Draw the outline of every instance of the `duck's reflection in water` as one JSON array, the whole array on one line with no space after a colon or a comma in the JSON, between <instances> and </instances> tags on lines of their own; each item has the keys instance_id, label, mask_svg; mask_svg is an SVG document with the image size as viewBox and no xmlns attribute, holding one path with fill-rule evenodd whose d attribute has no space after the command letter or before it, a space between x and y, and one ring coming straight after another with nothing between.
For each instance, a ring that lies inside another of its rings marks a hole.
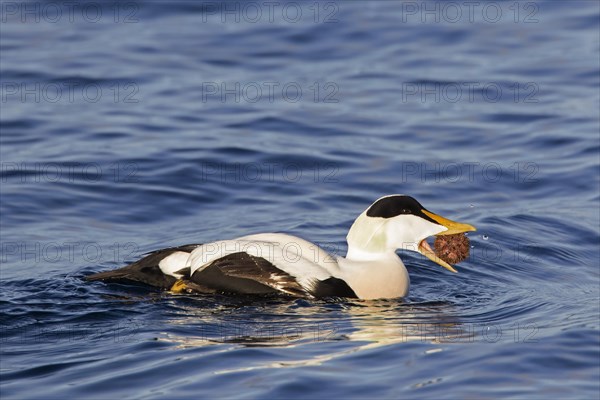
<instances>
[{"instance_id":1,"label":"duck's reflection in water","mask_svg":"<svg viewBox=\"0 0 600 400\"><path fill-rule=\"evenodd\" d=\"M317 364L352 353L394 344L408 342L437 343L467 341L472 340L472 332L466 327L461 325L458 317L453 316L453 304L438 302L408 303L398 300L323 302L265 300L248 299L234 302L211 303L212 308L199 307L193 304L185 304L176 315L167 321L168 330L158 339L176 344L178 349L203 346L215 346L214 351L231 351L231 346L224 347L215 345L229 344L248 347L283 347L290 348L309 345L316 342L346 342L345 346L336 346L334 351L329 351L325 354L312 348L309 357L295 360L273 361L263 365L241 368L244 369L287 367ZM226 373L235 370L223 370L214 372ZM440 349L428 349L430 353Z\"/></svg>"}]
</instances>

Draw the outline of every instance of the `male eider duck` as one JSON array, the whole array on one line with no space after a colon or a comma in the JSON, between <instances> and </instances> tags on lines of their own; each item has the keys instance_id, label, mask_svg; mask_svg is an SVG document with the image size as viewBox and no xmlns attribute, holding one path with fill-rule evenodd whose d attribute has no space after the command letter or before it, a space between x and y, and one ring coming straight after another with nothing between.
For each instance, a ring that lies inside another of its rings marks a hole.
<instances>
[{"instance_id":1,"label":"male eider duck","mask_svg":"<svg viewBox=\"0 0 600 400\"><path fill-rule=\"evenodd\" d=\"M348 250L346 257L332 256L316 245L298 237L279 233L263 233L203 244L192 244L155 251L134 263L117 270L99 273L86 277L90 281L125 282L138 282L177 292L195 293L260 294L280 293L298 297L318 298L329 297L343 297L365 299L396 298L406 296L409 291L410 279L404 264L395 252L399 249L417 251L436 263L455 273L453 266L438 258L426 241L431 235L449 235L476 230L472 225L452 221L427 210L416 200L410 196L394 194L379 198L355 220L347 236Z\"/></svg>"}]
</instances>

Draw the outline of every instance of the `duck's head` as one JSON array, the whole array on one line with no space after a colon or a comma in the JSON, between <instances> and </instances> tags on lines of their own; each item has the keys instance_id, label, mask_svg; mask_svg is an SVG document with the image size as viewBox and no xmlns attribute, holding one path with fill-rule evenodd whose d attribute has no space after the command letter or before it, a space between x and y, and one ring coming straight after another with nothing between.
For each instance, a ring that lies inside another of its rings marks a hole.
<instances>
[{"instance_id":1,"label":"duck's head","mask_svg":"<svg viewBox=\"0 0 600 400\"><path fill-rule=\"evenodd\" d=\"M456 222L440 216L426 209L416 200L409 196L396 194L382 197L376 201L355 220L347 236L348 246L348 258L363 259L375 258L393 253L399 249L417 251L438 264L451 271L456 272L453 267L436 256L426 240L429 236L454 234L477 230L472 225Z\"/></svg>"}]
</instances>

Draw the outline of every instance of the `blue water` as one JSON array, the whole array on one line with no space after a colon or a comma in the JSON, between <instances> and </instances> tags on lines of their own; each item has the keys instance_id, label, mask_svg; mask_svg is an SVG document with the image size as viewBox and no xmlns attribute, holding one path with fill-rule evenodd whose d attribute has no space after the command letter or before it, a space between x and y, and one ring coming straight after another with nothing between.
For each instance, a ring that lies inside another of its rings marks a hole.
<instances>
[{"instance_id":1,"label":"blue water","mask_svg":"<svg viewBox=\"0 0 600 400\"><path fill-rule=\"evenodd\" d=\"M398 1L295 3L107 2L2 2L0 31L1 115L1 197L0 394L2 399L129 398L563 398L600 398L600 276L599 272L600 166L600 5L597 1L483 2L471 9L463 3L403 2ZM176 296L141 287L82 282L84 275L121 266L154 249L271 231L292 233L319 243L333 253L345 255L345 235L354 218L380 195L409 193L434 212L473 225L471 257L452 274L415 253L400 253L412 277L411 295L403 300L333 301Z\"/></svg>"}]
</instances>

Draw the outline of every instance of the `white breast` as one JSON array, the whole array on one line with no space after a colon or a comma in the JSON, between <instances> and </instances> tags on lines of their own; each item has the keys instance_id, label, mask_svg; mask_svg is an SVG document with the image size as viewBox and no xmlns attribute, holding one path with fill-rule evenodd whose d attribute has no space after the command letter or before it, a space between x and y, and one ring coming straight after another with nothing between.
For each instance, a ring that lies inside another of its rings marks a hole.
<instances>
[{"instance_id":1,"label":"white breast","mask_svg":"<svg viewBox=\"0 0 600 400\"><path fill-rule=\"evenodd\" d=\"M340 257L338 260L340 266L341 274L340 278L344 279L354 291L359 298L364 299L375 299L404 297L408 295L410 284L410 280L408 272L400 258L395 253L383 254L380 259L357 261Z\"/></svg>"}]
</instances>

